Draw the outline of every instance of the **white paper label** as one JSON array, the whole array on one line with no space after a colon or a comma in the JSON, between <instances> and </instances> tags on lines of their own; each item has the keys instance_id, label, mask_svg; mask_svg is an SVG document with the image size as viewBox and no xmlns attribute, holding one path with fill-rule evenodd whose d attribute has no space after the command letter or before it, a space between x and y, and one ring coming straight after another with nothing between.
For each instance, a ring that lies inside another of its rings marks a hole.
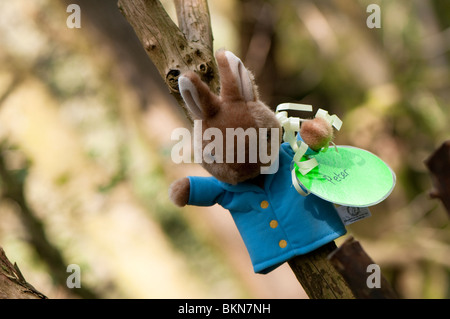
<instances>
[{"instance_id":1,"label":"white paper label","mask_svg":"<svg viewBox=\"0 0 450 319\"><path fill-rule=\"evenodd\" d=\"M337 208L338 213L344 225L348 225L363 219L372 216L368 207L357 207L341 206Z\"/></svg>"}]
</instances>

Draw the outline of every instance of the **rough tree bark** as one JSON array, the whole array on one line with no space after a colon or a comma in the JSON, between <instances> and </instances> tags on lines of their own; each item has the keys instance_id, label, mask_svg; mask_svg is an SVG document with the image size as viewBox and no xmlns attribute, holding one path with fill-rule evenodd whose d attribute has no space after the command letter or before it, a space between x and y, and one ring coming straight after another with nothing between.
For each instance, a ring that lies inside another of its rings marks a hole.
<instances>
[{"instance_id":1,"label":"rough tree bark","mask_svg":"<svg viewBox=\"0 0 450 319\"><path fill-rule=\"evenodd\" d=\"M159 0L118 0L119 8L134 29L148 55L159 71L161 76L181 107L186 108L178 90L178 76L189 70L193 70L199 74L205 83L209 85L212 91L217 93L219 89L219 77L213 51L213 39L207 0L176 0L175 4L180 28L171 20ZM289 263L293 271L310 298L353 298L353 294L341 276L328 261L327 256L336 246L332 243L323 248L309 254L292 259Z\"/></svg>"},{"instance_id":2,"label":"rough tree bark","mask_svg":"<svg viewBox=\"0 0 450 319\"><path fill-rule=\"evenodd\" d=\"M330 262L328 256L335 251L337 247L335 243L331 242L307 254L296 256L287 262L305 291L311 299L354 299L355 297L347 283L342 276Z\"/></svg>"},{"instance_id":3,"label":"rough tree bark","mask_svg":"<svg viewBox=\"0 0 450 319\"><path fill-rule=\"evenodd\" d=\"M219 89L219 78L213 50L213 40L208 5L206 0L176 0L175 2L180 28L174 23L158 0L138 0L126 1L120 0L117 5L132 26L148 55L160 73L171 93L186 112L186 116L191 120L185 106L178 89L178 77L189 70L195 71L210 88L213 92L218 93Z\"/></svg>"},{"instance_id":4,"label":"rough tree bark","mask_svg":"<svg viewBox=\"0 0 450 319\"><path fill-rule=\"evenodd\" d=\"M377 273L374 273L379 284L378 288L367 285L367 280L371 281L368 276L371 272L369 266L377 266L375 263L367 254L363 249L359 242L352 237L349 237L339 248L334 250L328 257L331 263L337 271L341 274L348 284L357 299L396 299L398 297L384 276L376 269Z\"/></svg>"},{"instance_id":5,"label":"rough tree bark","mask_svg":"<svg viewBox=\"0 0 450 319\"><path fill-rule=\"evenodd\" d=\"M0 246L0 299L47 299L47 297L38 291L30 284L26 281L18 267L14 262L14 265L9 261L3 249Z\"/></svg>"}]
</instances>

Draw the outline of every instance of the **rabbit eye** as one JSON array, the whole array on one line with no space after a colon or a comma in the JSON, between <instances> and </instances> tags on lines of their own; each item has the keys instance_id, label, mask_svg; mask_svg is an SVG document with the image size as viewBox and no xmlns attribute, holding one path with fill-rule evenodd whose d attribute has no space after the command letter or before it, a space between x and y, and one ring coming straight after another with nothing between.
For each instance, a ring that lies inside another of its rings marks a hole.
<instances>
[{"instance_id":1,"label":"rabbit eye","mask_svg":"<svg viewBox=\"0 0 450 319\"><path fill-rule=\"evenodd\" d=\"M209 152L204 154L204 161L207 163L212 163L216 162L216 158L215 157L212 153L213 152Z\"/></svg>"},{"instance_id":2,"label":"rabbit eye","mask_svg":"<svg viewBox=\"0 0 450 319\"><path fill-rule=\"evenodd\" d=\"M216 154L215 149L212 149L211 152L209 152L208 156L212 162L215 162L216 161L215 152Z\"/></svg>"}]
</instances>

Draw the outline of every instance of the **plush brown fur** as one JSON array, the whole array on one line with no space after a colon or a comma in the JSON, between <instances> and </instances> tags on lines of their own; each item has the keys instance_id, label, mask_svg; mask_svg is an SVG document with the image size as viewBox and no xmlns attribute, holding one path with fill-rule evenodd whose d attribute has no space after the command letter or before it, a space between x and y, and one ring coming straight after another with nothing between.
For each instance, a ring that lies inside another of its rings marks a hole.
<instances>
[{"instance_id":1,"label":"plush brown fur","mask_svg":"<svg viewBox=\"0 0 450 319\"><path fill-rule=\"evenodd\" d=\"M223 134L223 163L210 163L203 162L202 166L210 173L218 179L228 183L235 184L255 177L260 174L261 163L250 163L248 159L249 150L248 139L245 146L247 160L243 163L237 163L237 142L233 143L235 149L227 149L226 146L231 144L226 141L226 128L241 128L245 131L249 128L277 128L281 134L281 127L273 112L258 98L258 92L253 80L253 76L244 66L240 60L229 52L221 50L216 53L216 58L220 75L221 87L220 96L215 96L194 72L189 72L183 75L181 90L184 99L194 118L202 120L202 133L209 128L218 128ZM227 152L233 152L235 159L233 163L226 163ZM202 150L211 141L203 141Z\"/></svg>"},{"instance_id":2,"label":"plush brown fur","mask_svg":"<svg viewBox=\"0 0 450 319\"><path fill-rule=\"evenodd\" d=\"M189 179L185 177L180 179L179 179L172 183L169 189L169 197L172 202L181 207L186 205L188 203L190 191L190 186Z\"/></svg>"}]
</instances>

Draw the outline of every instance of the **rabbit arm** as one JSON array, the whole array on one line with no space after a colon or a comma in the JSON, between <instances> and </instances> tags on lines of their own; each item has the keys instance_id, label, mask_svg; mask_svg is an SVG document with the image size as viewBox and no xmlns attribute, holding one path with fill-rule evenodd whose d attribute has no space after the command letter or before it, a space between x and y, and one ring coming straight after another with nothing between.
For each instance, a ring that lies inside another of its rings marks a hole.
<instances>
[{"instance_id":1,"label":"rabbit arm","mask_svg":"<svg viewBox=\"0 0 450 319\"><path fill-rule=\"evenodd\" d=\"M211 206L217 203L220 203L222 198L225 194L225 190L221 186L219 181L214 177L197 177L189 176L190 186L190 195L188 204L192 205L201 206Z\"/></svg>"},{"instance_id":2,"label":"rabbit arm","mask_svg":"<svg viewBox=\"0 0 450 319\"><path fill-rule=\"evenodd\" d=\"M186 177L176 181L170 186L169 193L169 198L178 206L192 205L201 206L211 206L220 201L225 192L223 188L219 184L218 180L213 177Z\"/></svg>"}]
</instances>

